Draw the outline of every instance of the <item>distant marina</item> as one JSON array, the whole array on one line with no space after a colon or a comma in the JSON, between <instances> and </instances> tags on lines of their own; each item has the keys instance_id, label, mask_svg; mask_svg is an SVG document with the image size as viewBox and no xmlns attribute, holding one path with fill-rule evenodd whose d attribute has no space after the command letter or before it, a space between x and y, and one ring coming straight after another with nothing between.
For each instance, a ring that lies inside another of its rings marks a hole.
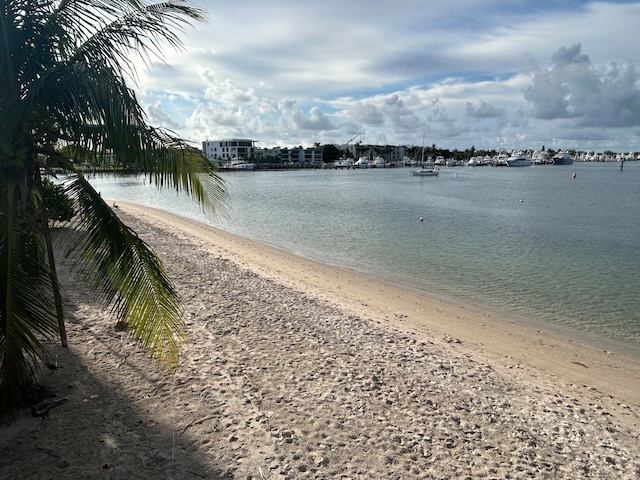
<instances>
[{"instance_id":1,"label":"distant marina","mask_svg":"<svg viewBox=\"0 0 640 480\"><path fill-rule=\"evenodd\" d=\"M340 169L359 168L423 167L430 168L436 166L446 166L450 167L463 166L475 167L486 166L502 167L506 166L557 165L570 165L574 162L620 162L640 160L640 153L614 154L579 153L572 155L568 150L562 150L550 155L548 151L540 150L529 151L515 150L508 152L502 150L495 155L484 155L472 156L468 159L446 158L442 156L431 157L421 160L406 156L399 162L385 160L381 157L376 157L372 162L368 156L360 157L357 162L352 158L340 158L332 163L317 166L319 167Z\"/></svg>"},{"instance_id":2,"label":"distant marina","mask_svg":"<svg viewBox=\"0 0 640 480\"><path fill-rule=\"evenodd\" d=\"M444 166L451 167L467 166L472 167L490 166L495 167L516 167L538 165L570 165L574 163L598 162L603 163L615 163L622 164L628 161L638 161L640 156L633 153L610 155L588 154L584 153L572 155L569 151L563 150L550 154L546 151L535 150L531 151L514 150L509 153L502 151L495 155L485 155L473 156L468 159L446 158L442 156L430 157L424 160L419 160L406 156L400 161L392 160L386 160L381 156L372 157L364 155L357 159L341 157L333 162L325 162L317 159L312 162L296 162L292 161L278 162L271 162L256 160L250 162L237 158L219 164L220 170L225 171L270 170L305 169L311 168L352 169L394 168L403 167L419 167L423 169L431 169Z\"/></svg>"},{"instance_id":3,"label":"distant marina","mask_svg":"<svg viewBox=\"0 0 640 480\"><path fill-rule=\"evenodd\" d=\"M640 152L618 153L607 151L602 153L571 150L535 149L524 150L520 149L477 150L473 147L464 151L441 149L433 145L427 148L423 134L422 146L367 145L360 142L352 143L362 134L357 134L342 145L316 145L310 148L298 147L289 148L285 147L259 148L255 146L256 140L236 138L202 142L202 153L223 171L314 169L323 168L342 169L394 168L399 167L419 167L423 169L431 169L435 166L441 167L472 166L507 166L516 167L536 165L555 164L567 165L576 162L617 162L622 165L626 161L640 160Z\"/></svg>"}]
</instances>

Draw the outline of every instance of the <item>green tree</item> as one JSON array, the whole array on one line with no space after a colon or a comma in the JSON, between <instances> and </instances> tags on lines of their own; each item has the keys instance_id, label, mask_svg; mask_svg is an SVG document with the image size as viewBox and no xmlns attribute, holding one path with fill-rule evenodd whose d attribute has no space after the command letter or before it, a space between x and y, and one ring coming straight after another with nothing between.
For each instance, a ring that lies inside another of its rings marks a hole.
<instances>
[{"instance_id":1,"label":"green tree","mask_svg":"<svg viewBox=\"0 0 640 480\"><path fill-rule=\"evenodd\" d=\"M334 145L330 144L326 144L321 147L323 154L323 163L332 163L339 159L341 153L339 149Z\"/></svg>"},{"instance_id":2,"label":"green tree","mask_svg":"<svg viewBox=\"0 0 640 480\"><path fill-rule=\"evenodd\" d=\"M71 197L76 214L69 227L73 241L64 245L78 271L90 275L101 303L114 311L117 321L157 359L173 367L186 334L178 295L155 254L111 209L76 167L76 161L104 169L126 165L148 176L153 183L186 192L207 211L216 211L226 204L226 189L214 166L197 150L172 133L149 125L145 115L126 79L135 77L134 57L141 56L143 60L162 59L163 48L183 46L176 33L193 21L204 21L203 11L182 0L167 0L156 3L137 0L0 0L0 416L13 417L25 406L24 389L34 381L37 370L46 354L46 340L59 336L65 346L64 322L41 173L58 166L73 173L64 185L65 194Z\"/></svg>"},{"instance_id":3,"label":"green tree","mask_svg":"<svg viewBox=\"0 0 640 480\"><path fill-rule=\"evenodd\" d=\"M68 222L72 220L74 215L73 200L67 194L64 185L60 183L54 183L44 176L42 186L43 202L46 209L47 219L62 222Z\"/></svg>"}]
</instances>

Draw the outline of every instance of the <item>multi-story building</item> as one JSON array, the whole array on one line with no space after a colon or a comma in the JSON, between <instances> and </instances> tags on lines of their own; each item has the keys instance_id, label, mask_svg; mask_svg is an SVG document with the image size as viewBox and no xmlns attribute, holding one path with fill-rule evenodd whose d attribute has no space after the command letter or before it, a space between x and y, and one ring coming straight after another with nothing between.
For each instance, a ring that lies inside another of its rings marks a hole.
<instances>
[{"instance_id":1,"label":"multi-story building","mask_svg":"<svg viewBox=\"0 0 640 480\"><path fill-rule=\"evenodd\" d=\"M280 161L287 164L302 166L305 165L318 165L322 163L322 151L317 149L309 148L296 147L294 148L283 148L279 150Z\"/></svg>"},{"instance_id":2,"label":"multi-story building","mask_svg":"<svg viewBox=\"0 0 640 480\"><path fill-rule=\"evenodd\" d=\"M255 152L254 141L250 139L222 139L224 140L206 141L202 141L202 150L205 156L213 162L220 163L228 162L235 158L246 159L253 158Z\"/></svg>"}]
</instances>

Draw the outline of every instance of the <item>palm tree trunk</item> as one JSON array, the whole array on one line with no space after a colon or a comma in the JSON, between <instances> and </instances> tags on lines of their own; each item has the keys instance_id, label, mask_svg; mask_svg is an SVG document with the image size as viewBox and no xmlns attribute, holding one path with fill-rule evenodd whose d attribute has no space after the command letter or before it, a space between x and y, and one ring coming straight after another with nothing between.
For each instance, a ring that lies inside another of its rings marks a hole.
<instances>
[{"instance_id":1,"label":"palm tree trunk","mask_svg":"<svg viewBox=\"0 0 640 480\"><path fill-rule=\"evenodd\" d=\"M42 232L45 240L48 258L49 267L48 269L53 292L60 337L62 347L68 347L65 323L64 322L64 313L58 278L56 269L54 252L52 242L51 234L48 221L48 211L44 199L41 205L41 211ZM42 190L42 180L38 168L36 174L36 181L41 192Z\"/></svg>"},{"instance_id":2,"label":"palm tree trunk","mask_svg":"<svg viewBox=\"0 0 640 480\"><path fill-rule=\"evenodd\" d=\"M62 301L55 263L55 260L50 231L46 215L43 220L43 232L46 244L49 264L49 272L51 284L53 290L60 337L62 347L68 347L66 329L64 321L64 313Z\"/></svg>"}]
</instances>

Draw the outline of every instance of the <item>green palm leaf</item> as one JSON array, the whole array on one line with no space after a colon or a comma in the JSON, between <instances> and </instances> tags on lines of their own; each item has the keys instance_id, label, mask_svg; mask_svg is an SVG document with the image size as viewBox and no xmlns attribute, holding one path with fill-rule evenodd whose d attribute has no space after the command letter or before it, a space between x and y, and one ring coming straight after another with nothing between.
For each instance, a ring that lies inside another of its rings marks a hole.
<instances>
[{"instance_id":1,"label":"green palm leaf","mask_svg":"<svg viewBox=\"0 0 640 480\"><path fill-rule=\"evenodd\" d=\"M97 297L105 307L110 306L119 320L133 336L157 358L172 366L176 365L180 343L185 339L185 325L181 318L178 294L165 273L159 260L145 242L120 220L102 198L82 176L78 176L67 188L74 200L79 212L75 226L76 238L68 245L70 254L81 271L92 276Z\"/></svg>"},{"instance_id":2,"label":"green palm leaf","mask_svg":"<svg viewBox=\"0 0 640 480\"><path fill-rule=\"evenodd\" d=\"M0 0L0 401L0 416L11 414L22 404L23 386L34 379L34 368L42 354L42 340L55 334L58 319L62 335L63 318L51 240L42 202L40 173L55 165L73 169L71 158L113 171L126 168L147 176L156 186L186 192L208 212L218 213L226 204L226 190L214 166L197 150L171 132L147 125L147 118L127 80L136 78L134 56L139 56L149 65L152 59L162 59L165 46L180 47L179 33L192 21L203 21L203 11L182 0ZM148 348L153 356L175 367L179 348L185 337L185 326L181 319L179 298L156 256L132 230L126 227L80 174L72 177L67 190L79 214L71 228L70 253L80 270L93 276L99 300L112 310L135 339ZM57 318L52 303L56 299Z\"/></svg>"},{"instance_id":3,"label":"green palm leaf","mask_svg":"<svg viewBox=\"0 0 640 480\"><path fill-rule=\"evenodd\" d=\"M48 282L47 268L42 240L39 234L38 219L30 205L20 211L16 208L12 197L16 194L17 186L10 182L2 193L0 221L0 317L0 405L3 411L13 411L24 406L22 392L29 383L33 374L36 360L44 350L42 339L57 334L57 324L51 301L51 288Z\"/></svg>"}]
</instances>

